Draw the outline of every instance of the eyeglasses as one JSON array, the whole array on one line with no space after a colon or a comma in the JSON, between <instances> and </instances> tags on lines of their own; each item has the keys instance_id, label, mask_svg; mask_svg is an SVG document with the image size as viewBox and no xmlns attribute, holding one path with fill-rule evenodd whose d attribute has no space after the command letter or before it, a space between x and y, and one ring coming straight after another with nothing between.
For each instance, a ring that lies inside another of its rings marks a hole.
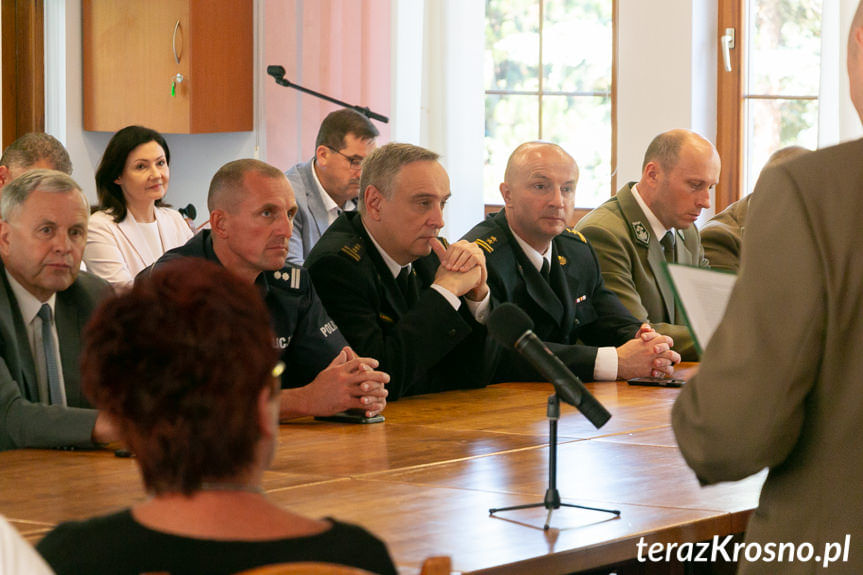
<instances>
[{"instance_id":1,"label":"eyeglasses","mask_svg":"<svg viewBox=\"0 0 863 575\"><path fill-rule=\"evenodd\" d=\"M350 162L350 169L358 170L360 169L364 158L353 156L355 157L351 157L347 156L331 146L325 145L328 149L340 155Z\"/></svg>"}]
</instances>

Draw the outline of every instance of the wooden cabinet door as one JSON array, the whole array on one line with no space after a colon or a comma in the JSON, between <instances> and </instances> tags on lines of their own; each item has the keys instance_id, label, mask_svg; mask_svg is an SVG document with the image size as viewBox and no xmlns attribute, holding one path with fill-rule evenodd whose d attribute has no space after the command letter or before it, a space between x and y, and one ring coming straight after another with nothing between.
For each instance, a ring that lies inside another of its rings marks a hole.
<instances>
[{"instance_id":1,"label":"wooden cabinet door","mask_svg":"<svg viewBox=\"0 0 863 575\"><path fill-rule=\"evenodd\" d=\"M190 133L253 130L252 76L253 50L252 0L82 0L83 29L84 130L112 132L131 124L143 125L165 133Z\"/></svg>"}]
</instances>

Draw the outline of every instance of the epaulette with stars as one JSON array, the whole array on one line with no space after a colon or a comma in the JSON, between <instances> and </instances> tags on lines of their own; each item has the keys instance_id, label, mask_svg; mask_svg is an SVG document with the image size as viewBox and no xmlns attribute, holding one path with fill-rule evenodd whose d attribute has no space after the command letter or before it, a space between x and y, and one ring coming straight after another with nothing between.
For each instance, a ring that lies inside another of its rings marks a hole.
<instances>
[{"instance_id":1,"label":"epaulette with stars","mask_svg":"<svg viewBox=\"0 0 863 575\"><path fill-rule=\"evenodd\" d=\"M289 289L300 290L302 283L302 275L306 271L300 267L285 267L281 269L271 272L270 277L276 284Z\"/></svg>"},{"instance_id":2,"label":"epaulette with stars","mask_svg":"<svg viewBox=\"0 0 863 575\"><path fill-rule=\"evenodd\" d=\"M586 244L588 243L586 239L581 232L578 231L571 227L567 227L560 235L564 237L568 237L569 238L578 240Z\"/></svg>"}]
</instances>

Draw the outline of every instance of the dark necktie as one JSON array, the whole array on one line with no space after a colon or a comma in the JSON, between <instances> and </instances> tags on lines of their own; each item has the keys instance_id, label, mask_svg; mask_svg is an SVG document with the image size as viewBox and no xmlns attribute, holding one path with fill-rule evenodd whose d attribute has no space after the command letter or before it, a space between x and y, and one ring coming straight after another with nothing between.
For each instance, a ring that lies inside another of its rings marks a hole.
<instances>
[{"instance_id":1,"label":"dark necktie","mask_svg":"<svg viewBox=\"0 0 863 575\"><path fill-rule=\"evenodd\" d=\"M416 287L416 283L409 266L403 266L400 271L396 279L400 289L405 299L409 306L412 306L415 302L417 298Z\"/></svg>"},{"instance_id":2,"label":"dark necktie","mask_svg":"<svg viewBox=\"0 0 863 575\"><path fill-rule=\"evenodd\" d=\"M662 245L666 262L671 263L675 263L675 244L674 237L672 231L667 231L660 241L661 245Z\"/></svg>"},{"instance_id":3,"label":"dark necktie","mask_svg":"<svg viewBox=\"0 0 863 575\"><path fill-rule=\"evenodd\" d=\"M546 282L550 284L550 267L549 263L547 259L543 258L542 267L541 265L540 273L543 278Z\"/></svg>"},{"instance_id":4,"label":"dark necktie","mask_svg":"<svg viewBox=\"0 0 863 575\"><path fill-rule=\"evenodd\" d=\"M43 351L45 358L47 378L51 405L65 405L59 372L59 368L56 356L53 332L51 328L52 324L52 310L48 304L43 304L37 314L40 318L42 322L42 339Z\"/></svg>"}]
</instances>

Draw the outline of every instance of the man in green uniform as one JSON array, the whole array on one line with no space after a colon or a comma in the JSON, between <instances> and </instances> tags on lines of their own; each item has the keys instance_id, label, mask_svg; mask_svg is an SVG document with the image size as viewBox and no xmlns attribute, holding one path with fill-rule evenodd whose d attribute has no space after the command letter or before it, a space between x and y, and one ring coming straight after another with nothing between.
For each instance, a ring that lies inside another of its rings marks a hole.
<instances>
[{"instance_id":1,"label":"man in green uniform","mask_svg":"<svg viewBox=\"0 0 863 575\"><path fill-rule=\"evenodd\" d=\"M693 225L703 209L710 207L710 192L719 180L720 159L713 144L692 131L679 129L659 134L649 145L644 157L641 180L627 184L613 197L585 216L575 227L594 245L606 285L619 296L622 302L639 320L651 323L655 329L672 337L683 360L696 360L697 356L691 336L677 311L671 286L662 269L663 261L707 267L698 231Z\"/></svg>"}]
</instances>

